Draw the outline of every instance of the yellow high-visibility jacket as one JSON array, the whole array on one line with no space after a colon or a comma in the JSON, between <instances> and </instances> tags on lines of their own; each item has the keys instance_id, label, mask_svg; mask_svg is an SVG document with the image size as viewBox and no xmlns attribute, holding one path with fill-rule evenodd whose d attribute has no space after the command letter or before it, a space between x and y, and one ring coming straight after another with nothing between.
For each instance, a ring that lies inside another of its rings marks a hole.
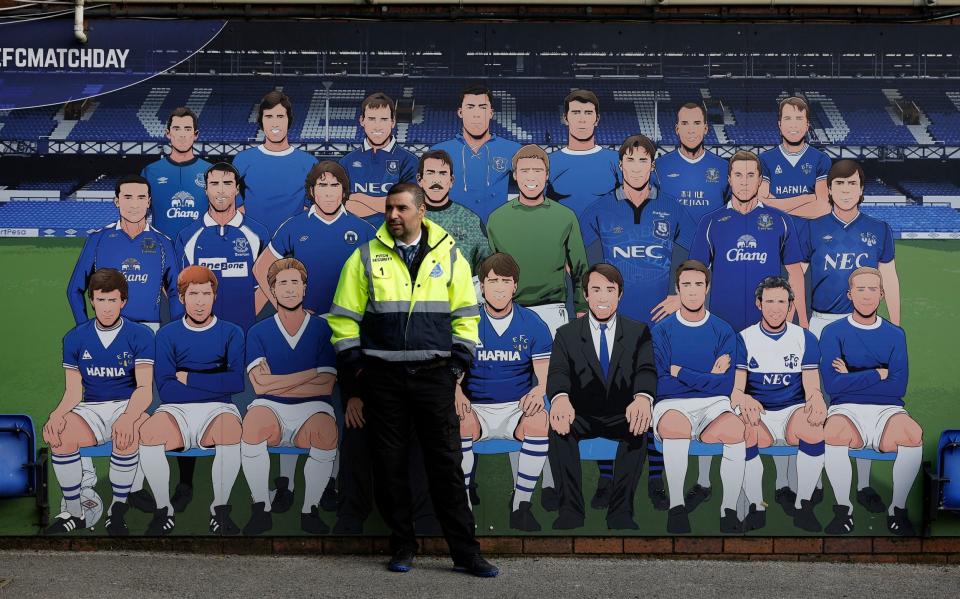
<instances>
[{"instance_id":1,"label":"yellow high-visibility jacket","mask_svg":"<svg viewBox=\"0 0 960 599\"><path fill-rule=\"evenodd\" d=\"M357 349L362 355L392 362L417 362L450 357L464 367L470 366L478 341L479 309L469 264L457 248L454 238L438 225L425 218L423 222L428 246L415 281L412 277L384 223L374 239L355 250L343 267L328 320L333 333L332 341L340 359L350 354L358 359Z\"/></svg>"}]
</instances>

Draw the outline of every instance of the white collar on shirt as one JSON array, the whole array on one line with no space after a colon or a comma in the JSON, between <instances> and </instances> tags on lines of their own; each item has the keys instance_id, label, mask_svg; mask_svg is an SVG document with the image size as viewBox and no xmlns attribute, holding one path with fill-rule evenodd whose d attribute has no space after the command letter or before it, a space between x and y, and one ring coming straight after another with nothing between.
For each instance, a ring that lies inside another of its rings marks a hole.
<instances>
[{"instance_id":1,"label":"white collar on shirt","mask_svg":"<svg viewBox=\"0 0 960 599\"><path fill-rule=\"evenodd\" d=\"M396 145L396 138L391 135L391 139L386 145L379 149L379 151L384 151L390 153L393 151ZM363 151L369 151L373 148L369 143L368 139L365 136L363 143Z\"/></svg>"},{"instance_id":2,"label":"white collar on shirt","mask_svg":"<svg viewBox=\"0 0 960 599\"><path fill-rule=\"evenodd\" d=\"M185 316L181 319L186 329L192 332L202 332L211 329L217 322L217 317L213 316L209 324L205 326L200 328L196 328L188 324L188 317Z\"/></svg>"},{"instance_id":3,"label":"white collar on shirt","mask_svg":"<svg viewBox=\"0 0 960 599\"><path fill-rule=\"evenodd\" d=\"M310 315L306 314L304 319L298 331L292 336L288 335L278 314L275 314L273 318L276 324L287 343L290 346L291 350L295 350L298 343L305 331L309 323Z\"/></svg>"},{"instance_id":4,"label":"white collar on shirt","mask_svg":"<svg viewBox=\"0 0 960 599\"><path fill-rule=\"evenodd\" d=\"M707 155L707 151L704 147L703 153L698 157L694 159L689 158L678 148L676 151L679 157L689 164L697 164Z\"/></svg>"},{"instance_id":5,"label":"white collar on shirt","mask_svg":"<svg viewBox=\"0 0 960 599\"><path fill-rule=\"evenodd\" d=\"M855 321L852 314L847 316L847 320L850 325L856 328L864 330L873 330L878 328L881 326L883 319L877 314L875 322L871 325L864 325L859 323Z\"/></svg>"},{"instance_id":6,"label":"white collar on shirt","mask_svg":"<svg viewBox=\"0 0 960 599\"><path fill-rule=\"evenodd\" d=\"M308 219L310 215L311 216L315 217L322 223L326 225L331 225L337 221L342 216L343 216L346 212L342 204L340 208L333 219L329 221L321 217L318 209L314 203L311 207L308 213Z\"/></svg>"},{"instance_id":7,"label":"white collar on shirt","mask_svg":"<svg viewBox=\"0 0 960 599\"><path fill-rule=\"evenodd\" d=\"M235 215L226 225L240 228L243 221L243 213L237 211ZM209 212L204 213L203 222L205 227L221 226L210 216Z\"/></svg>"},{"instance_id":8,"label":"white collar on shirt","mask_svg":"<svg viewBox=\"0 0 960 599\"><path fill-rule=\"evenodd\" d=\"M405 243L395 238L395 245L398 247L411 247L415 246L419 244L422 236L422 228L421 231L416 238L416 239L409 243Z\"/></svg>"},{"instance_id":9,"label":"white collar on shirt","mask_svg":"<svg viewBox=\"0 0 960 599\"><path fill-rule=\"evenodd\" d=\"M118 335L122 328L124 319L120 318L117 325L110 329L102 329L96 319L94 319L94 325L96 333L104 349L107 349L112 343Z\"/></svg>"},{"instance_id":10,"label":"white collar on shirt","mask_svg":"<svg viewBox=\"0 0 960 599\"><path fill-rule=\"evenodd\" d=\"M603 150L602 146L596 145L592 148L587 150L572 150L565 146L560 151L565 154L574 156L583 155L589 155L597 153Z\"/></svg>"},{"instance_id":11,"label":"white collar on shirt","mask_svg":"<svg viewBox=\"0 0 960 599\"><path fill-rule=\"evenodd\" d=\"M682 316L680 309L676 313L677 320L685 326L692 327L697 327L701 326L706 323L710 316L709 310L705 310L705 315L703 319L699 321L695 322L686 321Z\"/></svg>"},{"instance_id":12,"label":"white collar on shirt","mask_svg":"<svg viewBox=\"0 0 960 599\"><path fill-rule=\"evenodd\" d=\"M262 153L268 156L280 157L289 155L294 152L295 148L291 145L287 149L280 151L272 151L268 149L263 145L258 146L258 148Z\"/></svg>"}]
</instances>

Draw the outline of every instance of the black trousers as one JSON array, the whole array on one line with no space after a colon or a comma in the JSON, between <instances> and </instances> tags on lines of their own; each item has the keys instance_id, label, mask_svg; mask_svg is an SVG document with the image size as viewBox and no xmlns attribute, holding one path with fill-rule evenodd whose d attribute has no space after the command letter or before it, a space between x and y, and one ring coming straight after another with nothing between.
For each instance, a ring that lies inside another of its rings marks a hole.
<instances>
[{"instance_id":1,"label":"black trousers","mask_svg":"<svg viewBox=\"0 0 960 599\"><path fill-rule=\"evenodd\" d=\"M340 501L337 512L338 518L351 519L362 523L370 516L373 504L373 476L370 451L371 440L369 433L369 425L359 429L345 427L340 448L340 472L338 479ZM415 434L411 440L409 454L409 470L413 507L413 516L417 526L427 524L430 529L435 529L435 515L429 495L426 471L418 440Z\"/></svg>"},{"instance_id":2,"label":"black trousers","mask_svg":"<svg viewBox=\"0 0 960 599\"><path fill-rule=\"evenodd\" d=\"M408 452L413 431L419 439L430 495L452 557L458 560L468 558L479 553L479 544L475 537L474 517L467 503L459 435L459 422L454 405L455 377L448 367L423 368L412 371L403 365L379 363L374 367L367 366L361 376L362 394L365 404L364 412L370 435L375 497L380 512L391 531L391 549L395 551L403 549L416 551L418 547L415 538Z\"/></svg>"},{"instance_id":3,"label":"black trousers","mask_svg":"<svg viewBox=\"0 0 960 599\"><path fill-rule=\"evenodd\" d=\"M636 487L641 474L645 455L646 435L636 436L630 433L628 423L623 414L608 416L583 415L578 412L567 435L560 435L551 428L549 432L549 457L561 499L560 513L568 512L582 518L585 514L584 500L582 490L582 474L579 445L580 440L602 437L619 441L614 466L614 480L607 516L628 515L632 517Z\"/></svg>"}]
</instances>

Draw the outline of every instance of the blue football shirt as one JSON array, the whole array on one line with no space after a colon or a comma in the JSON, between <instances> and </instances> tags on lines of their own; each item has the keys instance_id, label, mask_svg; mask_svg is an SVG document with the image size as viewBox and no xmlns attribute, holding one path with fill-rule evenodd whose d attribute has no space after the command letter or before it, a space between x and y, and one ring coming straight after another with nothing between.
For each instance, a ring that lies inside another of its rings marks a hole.
<instances>
[{"instance_id":1,"label":"blue football shirt","mask_svg":"<svg viewBox=\"0 0 960 599\"><path fill-rule=\"evenodd\" d=\"M415 183L419 164L418 158L412 153L397 144L395 137L382 149L374 150L365 138L362 149L353 150L338 161L348 174L350 185L349 194L360 193L375 197L385 197L392 186L401 183ZM384 221L383 213L365 218L376 227Z\"/></svg>"},{"instance_id":2,"label":"blue football shirt","mask_svg":"<svg viewBox=\"0 0 960 599\"><path fill-rule=\"evenodd\" d=\"M461 133L451 139L433 146L430 150L445 150L451 156L454 179L450 194L451 200L462 204L477 214L485 225L490 214L507 201L509 189L511 188L512 158L521 147L519 143L494 135L475 152L468 146Z\"/></svg>"},{"instance_id":3,"label":"blue football shirt","mask_svg":"<svg viewBox=\"0 0 960 599\"><path fill-rule=\"evenodd\" d=\"M489 404L517 402L535 386L533 360L549 358L552 350L552 339L549 328L539 316L531 310L514 303L511 313L506 316L510 321L503 333L499 334L492 324L493 318L482 308L479 326L480 342L477 347L477 354L463 382L464 392L471 402Z\"/></svg>"},{"instance_id":4,"label":"blue football shirt","mask_svg":"<svg viewBox=\"0 0 960 599\"><path fill-rule=\"evenodd\" d=\"M705 151L699 158L692 160L681 154L680 150L676 149L657 158L655 162L658 183L662 192L674 198L687 209L695 223L699 223L703 216L722 207L729 193L727 177L728 162L711 151Z\"/></svg>"},{"instance_id":5,"label":"blue football shirt","mask_svg":"<svg viewBox=\"0 0 960 599\"><path fill-rule=\"evenodd\" d=\"M576 151L565 147L549 155L550 169L547 196L571 209L579 217L587 207L601 197L613 192L620 183L619 152L600 146L596 146L590 150Z\"/></svg>"},{"instance_id":6,"label":"blue football shirt","mask_svg":"<svg viewBox=\"0 0 960 599\"><path fill-rule=\"evenodd\" d=\"M624 289L618 310L629 318L652 325L651 310L671 293L671 268L674 246L690 247L696 227L689 213L672 198L651 185L649 198L638 208L625 198L622 187L598 200L584 211L579 221L588 255L595 255L591 248L595 243L600 246L603 261L616 266L624 278Z\"/></svg>"},{"instance_id":7,"label":"blue football shirt","mask_svg":"<svg viewBox=\"0 0 960 599\"><path fill-rule=\"evenodd\" d=\"M207 325L199 329L188 326L184 319L174 320L161 327L156 336L156 352L154 373L161 403L178 403L231 402L233 394L242 392L244 388L244 335L239 326L214 316ZM175 377L178 371L187 372L187 383L183 384Z\"/></svg>"},{"instance_id":8,"label":"blue football shirt","mask_svg":"<svg viewBox=\"0 0 960 599\"><path fill-rule=\"evenodd\" d=\"M851 315L826 325L820 337L820 349L821 353L820 370L825 392L830 395L831 405L849 403L858 404L903 406L908 383L909 372L906 340L904 330L879 317L873 325L863 325L854 321ZM837 372L832 365L835 358L840 358L846 363L848 372L842 374ZM877 368L888 368L888 377L882 381Z\"/></svg>"},{"instance_id":9,"label":"blue football shirt","mask_svg":"<svg viewBox=\"0 0 960 599\"><path fill-rule=\"evenodd\" d=\"M289 219L275 233L267 249L278 259L288 257L296 258L304 264L308 274L308 279L304 307L318 315L330 310L343 265L356 248L373 239L377 232L370 224L341 208L336 217L330 222L320 217L315 205L310 210Z\"/></svg>"},{"instance_id":10,"label":"blue football shirt","mask_svg":"<svg viewBox=\"0 0 960 599\"><path fill-rule=\"evenodd\" d=\"M816 182L827 178L831 165L831 159L825 154L807 144L799 153L790 153L783 149L782 144L763 152L759 155L762 179L769 182L770 194L776 198L785 198L814 193Z\"/></svg>"},{"instance_id":11,"label":"blue football shirt","mask_svg":"<svg viewBox=\"0 0 960 599\"><path fill-rule=\"evenodd\" d=\"M232 163L237 169L243 179L246 188L243 197L237 197L237 206L245 206L245 214L265 226L271 235L284 220L301 212L310 202L305 189L306 179L310 169L318 162L313 155L291 147L281 152L272 152L261 145L241 152L235 156Z\"/></svg>"},{"instance_id":12,"label":"blue football shirt","mask_svg":"<svg viewBox=\"0 0 960 599\"><path fill-rule=\"evenodd\" d=\"M136 388L135 366L139 364L153 364L155 352L153 333L148 327L121 317L118 330L100 331L95 318L82 323L67 333L63 339L63 368L80 371L83 387L83 402L88 403L129 399Z\"/></svg>"},{"instance_id":13,"label":"blue football shirt","mask_svg":"<svg viewBox=\"0 0 960 599\"><path fill-rule=\"evenodd\" d=\"M213 271L218 280L218 288L213 310L215 315L238 325L246 330L256 321L255 294L258 285L253 273L253 264L270 240L264 226L238 212L228 225L222 227L207 213L199 220L182 230L177 240L177 254L181 257L183 267L190 265L204 266Z\"/></svg>"},{"instance_id":14,"label":"blue football shirt","mask_svg":"<svg viewBox=\"0 0 960 599\"><path fill-rule=\"evenodd\" d=\"M821 217L801 223L799 232L801 253L810 266L809 270L812 284L812 310L822 313L840 314L853 312L852 303L847 296L849 274L858 267L878 267L880 263L888 263L894 260L894 242L891 230L887 223L860 213L849 223L844 223L832 212Z\"/></svg>"},{"instance_id":15,"label":"blue football shirt","mask_svg":"<svg viewBox=\"0 0 960 599\"><path fill-rule=\"evenodd\" d=\"M784 265L802 262L802 256L792 220L782 211L759 204L745 216L728 205L705 216L700 222L688 258L700 261L712 269L710 304L711 311L739 331L760 320L760 312L755 305L755 290L760 281L769 276L781 276Z\"/></svg>"},{"instance_id":16,"label":"blue football shirt","mask_svg":"<svg viewBox=\"0 0 960 599\"><path fill-rule=\"evenodd\" d=\"M733 362L736 350L736 335L730 325L708 311L703 319L697 322L687 322L678 310L657 323L652 330L652 339L658 379L656 402L677 398L701 398L719 396L729 397L732 392L734 380ZM729 355L732 365L724 374L711 374L715 361L723 355ZM671 374L671 365L680 366L680 371L676 377Z\"/></svg>"},{"instance_id":17,"label":"blue football shirt","mask_svg":"<svg viewBox=\"0 0 960 599\"><path fill-rule=\"evenodd\" d=\"M198 157L186 162L173 162L167 155L143 168L141 175L150 182L152 193L150 212L152 216L152 226L170 238L175 239L181 229L196 220L207 211L208 203L205 190L205 173L212 164Z\"/></svg>"},{"instance_id":18,"label":"blue football shirt","mask_svg":"<svg viewBox=\"0 0 960 599\"><path fill-rule=\"evenodd\" d=\"M314 369L318 372L326 372L336 375L336 361L334 349L330 341L332 334L325 320L319 317L307 314L299 330L292 337L287 333L276 313L273 317L260 321L249 330L246 341L246 367L247 373L265 360L270 368L270 372L275 375L283 375ZM267 394L260 397L281 403L294 404L320 400L330 402L330 396L322 396L290 398Z\"/></svg>"},{"instance_id":19,"label":"blue football shirt","mask_svg":"<svg viewBox=\"0 0 960 599\"><path fill-rule=\"evenodd\" d=\"M807 330L791 323L785 323L787 328L779 333L769 333L759 322L743 330L737 337L737 354L732 363L740 370L747 371L746 393L762 404L766 410L778 410L805 403L805 395L802 379L802 370L815 370L819 368L820 356L817 338Z\"/></svg>"}]
</instances>

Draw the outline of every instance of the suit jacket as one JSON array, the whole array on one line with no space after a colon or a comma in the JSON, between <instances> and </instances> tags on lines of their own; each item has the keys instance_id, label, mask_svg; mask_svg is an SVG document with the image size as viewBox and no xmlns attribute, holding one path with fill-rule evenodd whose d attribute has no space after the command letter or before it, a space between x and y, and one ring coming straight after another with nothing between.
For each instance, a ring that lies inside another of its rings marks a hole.
<instances>
[{"instance_id":1,"label":"suit jacket","mask_svg":"<svg viewBox=\"0 0 960 599\"><path fill-rule=\"evenodd\" d=\"M627 318L618 313L607 380L603 379L600 363L594 348L588 315L562 326L558 329L554 340L547 378L547 397L552 398L561 393L567 393L577 414L600 416L622 415L635 394L643 392L655 398L657 379L650 332L645 324Z\"/></svg>"}]
</instances>

